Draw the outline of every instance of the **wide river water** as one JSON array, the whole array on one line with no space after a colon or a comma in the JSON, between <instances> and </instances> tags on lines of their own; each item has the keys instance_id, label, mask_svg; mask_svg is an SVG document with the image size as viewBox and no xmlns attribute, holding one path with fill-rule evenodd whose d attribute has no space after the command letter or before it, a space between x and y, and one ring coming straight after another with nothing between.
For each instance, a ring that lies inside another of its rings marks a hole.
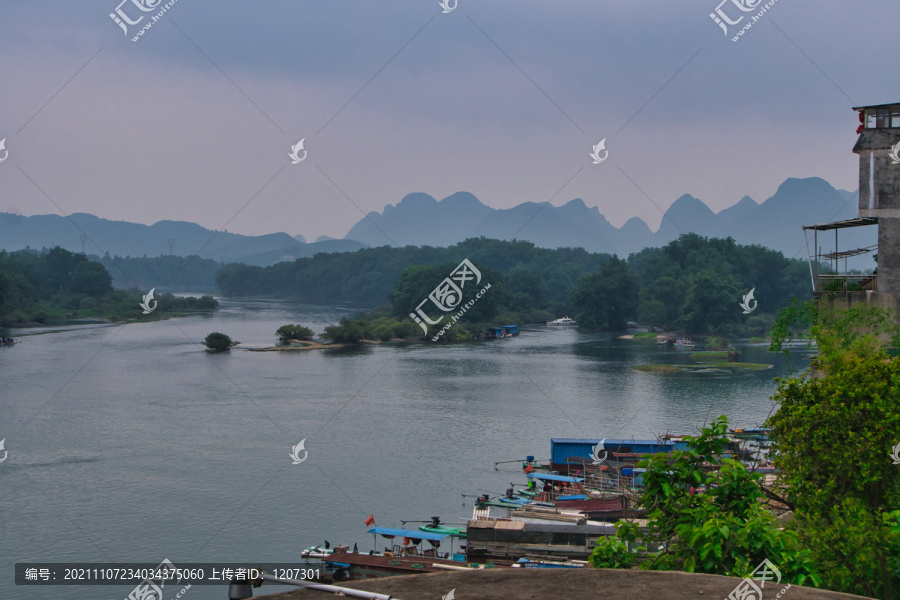
<instances>
[{"instance_id":1,"label":"wide river water","mask_svg":"<svg viewBox=\"0 0 900 600\"><path fill-rule=\"evenodd\" d=\"M0 434L9 456L0 466L0 599L122 600L133 586L24 587L12 584L15 562L203 562L248 561L293 562L304 547L322 542L359 544L362 551L374 547L363 521L372 513L378 525L400 527L400 520L426 520L436 514L449 524L471 515L472 499L461 496L483 490L502 493L510 482L525 482L518 464L494 465L496 461L549 457L550 437L651 438L661 433L693 433L709 419L725 413L733 426L756 427L773 411L774 376L787 376L809 364L797 353L790 362L760 345L740 345L744 361L774 364L768 371L658 375L634 371L633 364L682 361L686 353L653 344L540 326L526 327L518 338L454 345L420 344L286 352L248 352L240 348L271 346L279 325L301 322L319 332L347 311L275 301L225 300L215 314L124 325L93 325L14 331L21 344L0 349ZM198 346L211 331L225 332L242 345L228 353L209 355ZM226 600L226 587L192 586L184 600ZM308 459L292 465L290 449L304 439ZM267 585L256 593L275 593L281 586Z\"/></svg>"}]
</instances>

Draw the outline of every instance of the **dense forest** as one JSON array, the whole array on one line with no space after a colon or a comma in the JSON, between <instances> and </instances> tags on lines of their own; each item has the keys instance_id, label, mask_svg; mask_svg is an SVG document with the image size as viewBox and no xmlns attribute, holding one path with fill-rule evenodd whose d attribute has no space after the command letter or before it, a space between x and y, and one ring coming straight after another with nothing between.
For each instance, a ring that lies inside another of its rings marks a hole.
<instances>
[{"instance_id":1,"label":"dense forest","mask_svg":"<svg viewBox=\"0 0 900 600\"><path fill-rule=\"evenodd\" d=\"M580 249L542 249L529 242L508 242L482 238L469 240L448 248L420 247L364 249L354 253L324 254L263 268L236 264L222 266L215 278L224 295L284 297L314 304L349 304L372 307L390 304L389 314L399 321L405 319L465 257L478 268L492 289L459 320L468 323L519 323L540 322L568 314L589 330L620 330L633 320L662 329L726 335L765 335L774 320L774 314L793 299L810 297L808 266L802 261L785 258L781 253L757 245L741 246L732 239L711 239L688 233L663 248L647 248L624 259L604 254L592 254ZM738 303L752 288L760 309L747 318ZM376 318L384 319L384 310Z\"/></svg>"},{"instance_id":2,"label":"dense forest","mask_svg":"<svg viewBox=\"0 0 900 600\"><path fill-rule=\"evenodd\" d=\"M57 247L46 251L24 250L10 253L0 250L0 328L31 323L46 323L53 320L97 317L115 319L139 318L142 313L139 304L144 296L137 289L125 290L113 290L112 277L102 263L89 260L85 254L77 254ZM207 310L215 308L219 303L209 295L198 298L177 298L169 293L155 295L154 318L190 310Z\"/></svg>"},{"instance_id":3,"label":"dense forest","mask_svg":"<svg viewBox=\"0 0 900 600\"><path fill-rule=\"evenodd\" d=\"M196 256L184 256L164 255L157 257L112 257L107 253L103 258L93 255L88 258L102 264L112 277L113 288L124 289L133 288L148 289L160 286L171 292L212 292L216 290L215 275L222 264L214 260L200 258Z\"/></svg>"}]
</instances>

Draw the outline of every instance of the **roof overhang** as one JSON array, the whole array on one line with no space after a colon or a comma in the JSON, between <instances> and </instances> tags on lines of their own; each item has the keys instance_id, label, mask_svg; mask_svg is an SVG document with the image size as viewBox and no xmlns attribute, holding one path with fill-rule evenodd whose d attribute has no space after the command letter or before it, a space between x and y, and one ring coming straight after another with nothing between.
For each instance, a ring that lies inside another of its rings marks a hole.
<instances>
[{"instance_id":1,"label":"roof overhang","mask_svg":"<svg viewBox=\"0 0 900 600\"><path fill-rule=\"evenodd\" d=\"M891 107L900 106L900 103L890 103L888 104L873 105L865 106L853 107L853 110L860 111L868 109L886 108Z\"/></svg>"},{"instance_id":2,"label":"roof overhang","mask_svg":"<svg viewBox=\"0 0 900 600\"><path fill-rule=\"evenodd\" d=\"M862 226L877 225L878 221L878 217L860 217L857 218L829 223L803 226L803 230L812 230L821 231L841 229Z\"/></svg>"}]
</instances>

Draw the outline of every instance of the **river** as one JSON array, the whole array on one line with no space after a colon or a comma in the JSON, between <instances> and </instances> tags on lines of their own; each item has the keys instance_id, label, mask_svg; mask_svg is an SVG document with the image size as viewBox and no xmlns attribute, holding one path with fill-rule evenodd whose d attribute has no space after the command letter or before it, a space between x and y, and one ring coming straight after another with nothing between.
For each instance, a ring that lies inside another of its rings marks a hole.
<instances>
[{"instance_id":1,"label":"river","mask_svg":"<svg viewBox=\"0 0 900 600\"><path fill-rule=\"evenodd\" d=\"M472 499L461 496L484 490L496 493L524 480L517 464L494 466L496 461L549 457L551 437L647 438L662 433L693 433L710 418L727 413L733 426L757 427L773 409L774 376L786 376L809 364L798 354L790 362L760 345L740 345L744 361L775 364L766 371L657 375L631 369L636 364L682 360L685 353L648 343L618 339L617 334L588 334L533 325L516 338L455 345L416 344L289 352L248 352L242 348L271 346L278 326L299 322L319 332L348 311L276 301L222 299L217 313L126 325L85 325L12 332L22 343L0 350L0 435L9 457L0 466L0 598L122 600L132 586L25 587L12 584L15 562L151 562L294 561L305 546L322 542L359 544L362 551L374 547L363 521L372 513L378 525L400 527L400 520L428 520L433 514L452 524L472 514ZM198 346L211 331L222 331L242 344L230 352L210 356ZM194 586L183 596L187 600L225 600L227 588ZM306 461L292 465L291 448L305 438ZM269 584L257 593L278 591Z\"/></svg>"}]
</instances>

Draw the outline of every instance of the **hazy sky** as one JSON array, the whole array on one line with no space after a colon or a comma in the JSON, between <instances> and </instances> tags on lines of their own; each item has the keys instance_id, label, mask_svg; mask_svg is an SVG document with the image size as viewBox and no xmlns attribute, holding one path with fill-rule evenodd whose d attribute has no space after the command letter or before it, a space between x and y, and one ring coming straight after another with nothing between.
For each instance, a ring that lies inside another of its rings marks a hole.
<instances>
[{"instance_id":1,"label":"hazy sky","mask_svg":"<svg viewBox=\"0 0 900 600\"><path fill-rule=\"evenodd\" d=\"M851 153L857 122L852 106L900 101L896 25L900 11L895 1L779 0L735 43L730 38L767 3L756 0L727 0L720 8L731 20L745 17L726 34L709 16L719 1L592 0L561 2L459 0L456 9L444 15L437 0L378 1L308 0L255 2L179 0L134 43L131 39L164 5L143 13L136 4L155 6L159 0L126 0L120 9L130 20L145 17L126 34L110 17L121 0L57 1L1 3L0 134L10 155L0 166L0 211L31 214L89 212L105 218L151 224L160 220L190 220L210 228L257 235L271 232L342 237L363 214L397 202L409 192L425 192L439 199L465 189L491 207L507 208L526 201L562 204L579 196L617 225L636 215L656 229L663 211L679 196L689 192L719 211L748 194L761 203L787 178L818 176L843 189L857 189L857 157ZM590 147L605 138L610 157L600 165L591 164ZM287 153L303 137L308 158L293 166Z\"/></svg>"}]
</instances>

